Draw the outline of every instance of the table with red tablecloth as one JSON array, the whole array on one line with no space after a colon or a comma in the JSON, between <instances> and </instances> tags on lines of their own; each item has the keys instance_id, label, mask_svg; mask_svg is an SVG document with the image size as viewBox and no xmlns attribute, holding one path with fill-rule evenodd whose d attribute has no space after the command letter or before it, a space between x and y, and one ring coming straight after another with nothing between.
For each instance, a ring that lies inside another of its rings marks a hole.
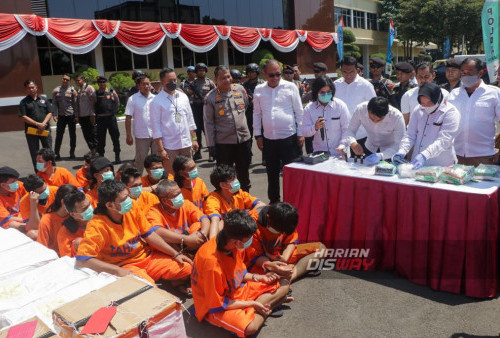
<instances>
[{"instance_id":1,"label":"table with red tablecloth","mask_svg":"<svg viewBox=\"0 0 500 338\"><path fill-rule=\"evenodd\" d=\"M299 212L299 224L297 228L301 242L321 241L329 248L364 248L370 250L370 257L374 259L373 269L390 270L415 283L427 285L436 290L461 293L471 297L494 297L498 289L498 230L499 220L498 181L471 182L463 186L456 186L443 183L418 182L412 179L402 179L397 176L387 177L374 175L374 169L357 164L341 164L339 160L331 159L320 164L312 165L293 163L283 168L283 192L284 200L296 206Z\"/></svg>"}]
</instances>

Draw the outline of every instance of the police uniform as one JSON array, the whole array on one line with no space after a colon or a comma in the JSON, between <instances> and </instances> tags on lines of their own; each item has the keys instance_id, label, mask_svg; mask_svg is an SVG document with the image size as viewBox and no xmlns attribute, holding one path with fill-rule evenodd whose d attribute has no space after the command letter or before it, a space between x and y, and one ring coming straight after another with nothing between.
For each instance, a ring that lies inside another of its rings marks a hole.
<instances>
[{"instance_id":1,"label":"police uniform","mask_svg":"<svg viewBox=\"0 0 500 338\"><path fill-rule=\"evenodd\" d=\"M388 99L391 97L392 93L391 86L392 88L393 84L391 80L384 78L379 79L381 80L377 80L369 79L370 83L374 86L374 88L376 95L380 97L384 97Z\"/></svg>"},{"instance_id":2,"label":"police uniform","mask_svg":"<svg viewBox=\"0 0 500 338\"><path fill-rule=\"evenodd\" d=\"M119 98L115 91L107 89L104 91L96 91L96 103L95 107L97 130L97 151L101 157L105 155L106 135L108 129L113 145L113 150L115 154L115 159L119 163L120 145L119 139L120 135L115 114L118 110L119 104Z\"/></svg>"},{"instance_id":3,"label":"police uniform","mask_svg":"<svg viewBox=\"0 0 500 338\"><path fill-rule=\"evenodd\" d=\"M250 187L249 170L249 166L251 162L251 138L245 114L248 104L248 97L244 87L238 84L232 84L229 92L221 92L219 88L214 89L208 93L204 107L204 122L206 139L208 147L216 147L216 158L217 164L222 164L235 165L238 179L243 190L248 191Z\"/></svg>"},{"instance_id":4,"label":"police uniform","mask_svg":"<svg viewBox=\"0 0 500 338\"><path fill-rule=\"evenodd\" d=\"M250 132L251 137L253 137L253 94L255 89L257 85L264 83L263 79L258 78L254 81L249 80L251 79L246 80L243 84L243 86L246 91L248 98L248 103L247 108L245 113L248 127Z\"/></svg>"},{"instance_id":5,"label":"police uniform","mask_svg":"<svg viewBox=\"0 0 500 338\"><path fill-rule=\"evenodd\" d=\"M391 105L399 110L401 110L401 100L403 95L409 90L418 86L416 85L410 81L409 81L403 86L399 83L394 86L392 95L391 96L389 101Z\"/></svg>"},{"instance_id":6,"label":"police uniform","mask_svg":"<svg viewBox=\"0 0 500 338\"><path fill-rule=\"evenodd\" d=\"M95 150L97 145L95 122L95 120L92 124L91 117L95 118L95 103L96 101L95 90L92 86L85 83L83 87L78 91L77 99L76 112L77 117L82 130L82 133L88 146L91 151Z\"/></svg>"},{"instance_id":7,"label":"police uniform","mask_svg":"<svg viewBox=\"0 0 500 338\"><path fill-rule=\"evenodd\" d=\"M76 146L76 129L75 116L76 109L77 91L71 86L63 87L59 86L54 89L52 93L53 113L54 117L57 117L57 124L55 146L54 151L57 157L59 155L63 137L65 132L66 126L68 126L70 141L70 156L74 158L74 154Z\"/></svg>"},{"instance_id":8,"label":"police uniform","mask_svg":"<svg viewBox=\"0 0 500 338\"><path fill-rule=\"evenodd\" d=\"M194 100L194 92L191 86L195 80L193 80L185 79L181 84L180 88L181 88L188 97L191 105L192 107Z\"/></svg>"},{"instance_id":9,"label":"police uniform","mask_svg":"<svg viewBox=\"0 0 500 338\"><path fill-rule=\"evenodd\" d=\"M202 132L204 128L203 116L203 112L204 100L209 91L215 88L214 82L207 78L201 81L197 79L192 82L190 86L194 93L192 108L194 118L196 126L196 133L199 147L198 154L202 147Z\"/></svg>"}]
</instances>

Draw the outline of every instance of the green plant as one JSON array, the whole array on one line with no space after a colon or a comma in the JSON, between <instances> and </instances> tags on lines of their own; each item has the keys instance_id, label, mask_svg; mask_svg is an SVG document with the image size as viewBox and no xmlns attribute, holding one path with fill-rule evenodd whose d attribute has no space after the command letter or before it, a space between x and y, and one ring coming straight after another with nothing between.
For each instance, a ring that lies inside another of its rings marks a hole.
<instances>
[{"instance_id":1,"label":"green plant","mask_svg":"<svg viewBox=\"0 0 500 338\"><path fill-rule=\"evenodd\" d=\"M387 59L386 58L386 54L382 53L373 53L375 54L371 54L370 57L370 58L377 57L381 58L383 60Z\"/></svg>"},{"instance_id":2,"label":"green plant","mask_svg":"<svg viewBox=\"0 0 500 338\"><path fill-rule=\"evenodd\" d=\"M81 74L79 73L83 74L88 84L95 85L97 80L98 75L99 77L99 71L98 73L97 69L90 67L86 66L88 67L82 67L77 69L74 75Z\"/></svg>"},{"instance_id":3,"label":"green plant","mask_svg":"<svg viewBox=\"0 0 500 338\"><path fill-rule=\"evenodd\" d=\"M351 44L355 42L356 40L356 38L353 32L348 29L345 29L343 30L344 44Z\"/></svg>"},{"instance_id":4,"label":"green plant","mask_svg":"<svg viewBox=\"0 0 500 338\"><path fill-rule=\"evenodd\" d=\"M344 29L344 57L347 56L352 56L357 59L360 59L362 54L361 55L361 50L358 46L351 44L356 41L356 38L354 34L350 30L346 29Z\"/></svg>"},{"instance_id":5,"label":"green plant","mask_svg":"<svg viewBox=\"0 0 500 338\"><path fill-rule=\"evenodd\" d=\"M262 61L262 60L273 59L274 59L274 55L268 50L264 48L260 49L259 49L252 54L251 58L252 62L256 63L260 65L261 65Z\"/></svg>"},{"instance_id":6,"label":"green plant","mask_svg":"<svg viewBox=\"0 0 500 338\"><path fill-rule=\"evenodd\" d=\"M125 72L116 72L118 73L113 73L109 78L109 83L118 93L122 93L122 94L126 92L132 87L135 85L134 82L129 74Z\"/></svg>"},{"instance_id":7,"label":"green plant","mask_svg":"<svg viewBox=\"0 0 500 338\"><path fill-rule=\"evenodd\" d=\"M159 76L158 73L148 72L143 72L151 79L149 80L154 81L158 80Z\"/></svg>"}]
</instances>

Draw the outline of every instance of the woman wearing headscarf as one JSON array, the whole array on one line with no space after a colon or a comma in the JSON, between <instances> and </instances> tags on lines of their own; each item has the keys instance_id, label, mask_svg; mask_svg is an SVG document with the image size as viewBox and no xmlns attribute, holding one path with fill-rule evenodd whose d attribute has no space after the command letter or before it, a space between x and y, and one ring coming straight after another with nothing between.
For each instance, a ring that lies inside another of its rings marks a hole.
<instances>
[{"instance_id":1,"label":"woman wearing headscarf","mask_svg":"<svg viewBox=\"0 0 500 338\"><path fill-rule=\"evenodd\" d=\"M444 99L440 87L433 83L424 83L419 89L418 97L419 105L411 115L407 131L401 142L398 153L393 157L393 161L399 162L414 146L411 162L414 166L413 169L418 169L425 165L428 166L450 166L457 162L455 151L453 146L454 140L458 133L459 129L460 116L458 110Z\"/></svg>"},{"instance_id":2,"label":"woman wearing headscarf","mask_svg":"<svg viewBox=\"0 0 500 338\"><path fill-rule=\"evenodd\" d=\"M339 99L334 97L335 93L335 87L332 81L326 76L321 76L314 80L312 87L312 101L305 106L302 127L302 132L305 137L309 137L314 136L313 143L313 151L329 151L333 157L340 155L335 149L340 142L348 127L351 116L345 103Z\"/></svg>"}]
</instances>

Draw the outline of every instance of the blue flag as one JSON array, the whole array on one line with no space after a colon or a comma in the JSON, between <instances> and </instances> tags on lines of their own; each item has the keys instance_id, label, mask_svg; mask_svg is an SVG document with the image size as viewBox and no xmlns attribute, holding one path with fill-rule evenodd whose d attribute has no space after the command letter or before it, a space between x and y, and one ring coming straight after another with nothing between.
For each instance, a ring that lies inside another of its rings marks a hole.
<instances>
[{"instance_id":1,"label":"blue flag","mask_svg":"<svg viewBox=\"0 0 500 338\"><path fill-rule=\"evenodd\" d=\"M444 42L443 47L443 59L448 59L450 56L450 41L448 36Z\"/></svg>"},{"instance_id":2,"label":"blue flag","mask_svg":"<svg viewBox=\"0 0 500 338\"><path fill-rule=\"evenodd\" d=\"M343 59L344 44L343 37L343 29L344 25L343 22L343 18L341 15L340 21L338 25L337 32L338 41L337 46L337 50L340 63Z\"/></svg>"},{"instance_id":3,"label":"blue flag","mask_svg":"<svg viewBox=\"0 0 500 338\"><path fill-rule=\"evenodd\" d=\"M392 61L391 57L392 55L391 50L395 36L395 31L392 19L390 19L389 32L387 49L386 58L386 64L385 73L389 75L393 74L392 73Z\"/></svg>"}]
</instances>

